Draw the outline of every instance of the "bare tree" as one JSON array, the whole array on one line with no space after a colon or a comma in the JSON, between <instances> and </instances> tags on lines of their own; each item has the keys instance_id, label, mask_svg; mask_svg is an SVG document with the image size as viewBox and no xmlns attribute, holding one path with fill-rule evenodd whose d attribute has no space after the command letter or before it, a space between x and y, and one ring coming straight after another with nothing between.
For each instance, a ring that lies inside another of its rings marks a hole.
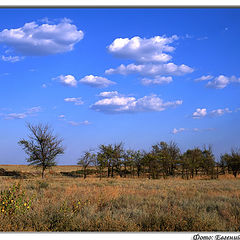
<instances>
[{"instance_id":1,"label":"bare tree","mask_svg":"<svg viewBox=\"0 0 240 240\"><path fill-rule=\"evenodd\" d=\"M28 140L22 139L17 144L21 145L23 149L29 157L27 158L27 162L31 163L28 165L34 165L42 168L42 178L44 178L44 172L46 169L56 165L56 157L59 155L64 153L64 149L62 145L62 143L63 139L57 137L57 136L53 135L53 132L49 126L50 125L44 124L46 125L42 124L33 125L29 123L27 123L27 127L30 132L28 136Z\"/></svg>"},{"instance_id":2,"label":"bare tree","mask_svg":"<svg viewBox=\"0 0 240 240\"><path fill-rule=\"evenodd\" d=\"M83 168L83 172L84 180L87 176L88 169L88 166L96 161L96 156L97 158L96 154L92 153L89 151L85 151L82 157L79 158L78 166L79 165Z\"/></svg>"}]
</instances>

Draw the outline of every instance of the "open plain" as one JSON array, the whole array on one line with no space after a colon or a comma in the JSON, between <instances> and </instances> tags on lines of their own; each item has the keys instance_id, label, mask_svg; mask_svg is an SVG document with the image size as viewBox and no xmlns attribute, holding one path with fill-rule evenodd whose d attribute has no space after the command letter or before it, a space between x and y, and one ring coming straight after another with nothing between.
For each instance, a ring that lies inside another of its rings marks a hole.
<instances>
[{"instance_id":1,"label":"open plain","mask_svg":"<svg viewBox=\"0 0 240 240\"><path fill-rule=\"evenodd\" d=\"M80 173L79 176L69 174L69 176L63 173L76 171L82 169L78 166L58 166L46 171L45 179L41 179L41 172L34 167L23 165L1 165L0 168L16 174L11 176L0 176L1 204L0 223L0 231L135 231L240 231L240 182L239 175L235 179L233 175L220 175L218 179L212 179L205 177L195 177L194 179L186 180L179 177L160 179L137 178L136 176L123 178L117 177L100 179L95 175L89 175L85 180ZM11 199L3 200L3 193L11 190L16 186ZM22 211L13 211L14 207ZM11 204L8 209L7 204Z\"/></svg>"}]
</instances>

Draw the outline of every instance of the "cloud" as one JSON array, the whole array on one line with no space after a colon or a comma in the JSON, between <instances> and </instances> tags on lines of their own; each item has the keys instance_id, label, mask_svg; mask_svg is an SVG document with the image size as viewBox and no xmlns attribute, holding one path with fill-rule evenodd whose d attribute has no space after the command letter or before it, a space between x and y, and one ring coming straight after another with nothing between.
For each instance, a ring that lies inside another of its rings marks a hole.
<instances>
[{"instance_id":1,"label":"cloud","mask_svg":"<svg viewBox=\"0 0 240 240\"><path fill-rule=\"evenodd\" d=\"M73 102L75 106L76 105L81 105L85 103L81 100L81 97L77 97L79 98L65 98L64 101L67 102Z\"/></svg>"},{"instance_id":2,"label":"cloud","mask_svg":"<svg viewBox=\"0 0 240 240\"><path fill-rule=\"evenodd\" d=\"M119 74L124 75L135 74L139 74L143 76L147 76L166 75L182 75L193 72L193 69L183 64L179 66L174 64L175 63L159 64L153 64L149 63L151 64L141 64L137 65L135 64L130 64L126 66L122 64L118 67L115 69L112 68L105 71L106 74Z\"/></svg>"},{"instance_id":3,"label":"cloud","mask_svg":"<svg viewBox=\"0 0 240 240\"><path fill-rule=\"evenodd\" d=\"M116 91L112 91L108 92L102 92L97 96L101 97L106 98L111 98L115 96L118 96L120 94Z\"/></svg>"},{"instance_id":4,"label":"cloud","mask_svg":"<svg viewBox=\"0 0 240 240\"><path fill-rule=\"evenodd\" d=\"M27 117L27 114L23 113L9 113L11 114L7 114L4 119L7 120L19 119L23 119Z\"/></svg>"},{"instance_id":5,"label":"cloud","mask_svg":"<svg viewBox=\"0 0 240 240\"><path fill-rule=\"evenodd\" d=\"M125 113L144 112L159 111L163 111L170 107L175 107L182 104L182 100L180 100L169 102L163 102L163 100L155 95L147 96L137 99L134 97L130 97L119 95L115 95L117 96L107 97L102 99L98 101L91 106L91 110L92 109L96 111L108 113Z\"/></svg>"},{"instance_id":6,"label":"cloud","mask_svg":"<svg viewBox=\"0 0 240 240\"><path fill-rule=\"evenodd\" d=\"M2 55L1 58L3 61L7 62L11 62L12 63L20 61L24 59L24 57L16 56L6 56Z\"/></svg>"},{"instance_id":7,"label":"cloud","mask_svg":"<svg viewBox=\"0 0 240 240\"><path fill-rule=\"evenodd\" d=\"M150 38L142 38L138 36L131 38L117 38L107 47L110 53L115 56L121 58L136 61L127 65L122 64L115 68L110 68L105 70L105 74L118 74L125 75L134 74L142 76L147 78L142 78L142 85L159 84L166 84L172 81L172 75L177 76L186 75L184 74L192 73L194 69L184 64L180 65L177 65L172 62L168 62L172 59L172 56L168 53L172 53L175 49L171 44L175 41L179 39L179 37L175 35L170 37L162 36L157 36ZM190 37L188 34L186 37Z\"/></svg>"},{"instance_id":8,"label":"cloud","mask_svg":"<svg viewBox=\"0 0 240 240\"><path fill-rule=\"evenodd\" d=\"M173 134L178 134L176 133L182 132L186 130L185 128L181 128L177 129L175 127L172 131Z\"/></svg>"},{"instance_id":9,"label":"cloud","mask_svg":"<svg viewBox=\"0 0 240 240\"><path fill-rule=\"evenodd\" d=\"M0 42L12 48L17 52L25 56L36 56L49 55L61 53L66 52L73 50L75 44L79 42L83 38L84 34L81 30L78 30L76 26L70 23L68 19L63 19L60 23L56 24L45 24L39 25L35 22L26 23L25 25L19 28L13 29L5 29L0 32Z\"/></svg>"},{"instance_id":10,"label":"cloud","mask_svg":"<svg viewBox=\"0 0 240 240\"><path fill-rule=\"evenodd\" d=\"M89 75L81 79L80 80L79 82L90 86L92 87L96 87L103 88L108 87L108 86L116 84L115 82L111 81L106 78L97 76Z\"/></svg>"},{"instance_id":11,"label":"cloud","mask_svg":"<svg viewBox=\"0 0 240 240\"><path fill-rule=\"evenodd\" d=\"M207 76L204 75L194 80L197 82L200 81L204 81L209 80L215 78L211 75L205 75Z\"/></svg>"},{"instance_id":12,"label":"cloud","mask_svg":"<svg viewBox=\"0 0 240 240\"><path fill-rule=\"evenodd\" d=\"M77 81L74 76L70 75L65 75L67 76L61 75L55 78L52 79L55 80L59 80L60 83L66 86L75 87L77 86Z\"/></svg>"},{"instance_id":13,"label":"cloud","mask_svg":"<svg viewBox=\"0 0 240 240\"><path fill-rule=\"evenodd\" d=\"M39 106L35 107L33 107L26 110L25 112L21 113L14 113L4 114L4 119L7 120L22 119L23 119L29 116L35 116L35 113L37 113L41 111L41 107Z\"/></svg>"},{"instance_id":14,"label":"cloud","mask_svg":"<svg viewBox=\"0 0 240 240\"><path fill-rule=\"evenodd\" d=\"M92 124L87 120L86 120L82 122L68 121L68 125L69 124L73 126L86 125Z\"/></svg>"},{"instance_id":15,"label":"cloud","mask_svg":"<svg viewBox=\"0 0 240 240\"><path fill-rule=\"evenodd\" d=\"M42 88L47 88L47 85L46 84L42 84Z\"/></svg>"},{"instance_id":16,"label":"cloud","mask_svg":"<svg viewBox=\"0 0 240 240\"><path fill-rule=\"evenodd\" d=\"M87 120L81 122L71 121L70 121L66 119L65 115L62 114L58 116L58 120L61 121L62 121L70 125L75 126L83 125L87 125L92 124Z\"/></svg>"},{"instance_id":17,"label":"cloud","mask_svg":"<svg viewBox=\"0 0 240 240\"><path fill-rule=\"evenodd\" d=\"M201 118L206 116L207 114L207 112L206 108L202 108L201 110L201 108L197 108L195 112L193 113L192 117L195 118Z\"/></svg>"},{"instance_id":18,"label":"cloud","mask_svg":"<svg viewBox=\"0 0 240 240\"><path fill-rule=\"evenodd\" d=\"M182 132L199 132L212 131L216 129L211 128L207 128L203 129L195 128L190 129L184 128L180 128L178 129L174 128L171 132L172 134L176 134Z\"/></svg>"},{"instance_id":19,"label":"cloud","mask_svg":"<svg viewBox=\"0 0 240 240\"><path fill-rule=\"evenodd\" d=\"M226 113L231 113L233 112L228 109L230 108L226 108L224 109L220 109L212 110L209 114L213 116L221 116Z\"/></svg>"},{"instance_id":20,"label":"cloud","mask_svg":"<svg viewBox=\"0 0 240 240\"><path fill-rule=\"evenodd\" d=\"M111 81L106 78L97 76L89 75L86 76L79 80L79 84L80 83L88 85L92 87L103 88L116 84L115 82ZM61 83L66 86L75 87L77 86L78 82L73 75L61 75L53 79L53 80L57 80Z\"/></svg>"},{"instance_id":21,"label":"cloud","mask_svg":"<svg viewBox=\"0 0 240 240\"><path fill-rule=\"evenodd\" d=\"M143 78L141 82L142 82L143 85L156 85L167 84L171 82L172 82L172 78L171 76L167 77L163 76L157 76L152 79L147 78Z\"/></svg>"},{"instance_id":22,"label":"cloud","mask_svg":"<svg viewBox=\"0 0 240 240\"><path fill-rule=\"evenodd\" d=\"M223 75L221 75L217 77L212 81L209 81L206 86L212 88L221 89L226 87L230 82L230 78L227 77Z\"/></svg>"},{"instance_id":23,"label":"cloud","mask_svg":"<svg viewBox=\"0 0 240 240\"><path fill-rule=\"evenodd\" d=\"M210 80L206 85L206 87L210 88L221 89L225 88L226 87L231 83L240 83L240 78L238 78L235 76L229 77L222 75L220 75L216 77L210 76L212 75L206 75L208 76L203 76L197 79L194 80L197 81L201 81Z\"/></svg>"},{"instance_id":24,"label":"cloud","mask_svg":"<svg viewBox=\"0 0 240 240\"><path fill-rule=\"evenodd\" d=\"M137 36L130 39L128 38L118 38L113 41L110 46L107 47L110 53L111 53L115 56L120 58L124 58L134 60L138 62L168 62L173 57L163 52L172 52L176 49L168 44L170 44L175 41L178 40L178 36L174 35L172 37L158 36L153 37L148 39Z\"/></svg>"},{"instance_id":25,"label":"cloud","mask_svg":"<svg viewBox=\"0 0 240 240\"><path fill-rule=\"evenodd\" d=\"M37 113L41 111L41 107L39 106L35 107L34 107L27 109L26 114L29 114L27 115Z\"/></svg>"},{"instance_id":26,"label":"cloud","mask_svg":"<svg viewBox=\"0 0 240 240\"><path fill-rule=\"evenodd\" d=\"M208 113L206 108L197 108L195 112L192 115L193 118L198 119L196 118L201 118L207 116L213 117L220 116L221 116L227 113L232 113L232 111L228 109L230 108L219 109L213 110Z\"/></svg>"}]
</instances>

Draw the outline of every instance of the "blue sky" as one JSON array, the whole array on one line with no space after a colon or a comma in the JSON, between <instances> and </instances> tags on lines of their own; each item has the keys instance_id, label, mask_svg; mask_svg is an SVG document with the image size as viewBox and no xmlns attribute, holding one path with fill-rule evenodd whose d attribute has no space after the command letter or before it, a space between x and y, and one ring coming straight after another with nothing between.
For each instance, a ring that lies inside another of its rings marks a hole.
<instances>
[{"instance_id":1,"label":"blue sky","mask_svg":"<svg viewBox=\"0 0 240 240\"><path fill-rule=\"evenodd\" d=\"M182 151L197 146L201 147L205 144L212 144L216 157L234 147L239 147L240 93L239 43L240 35L240 9L0 9L0 130L1 134L0 143L1 149L0 164L26 164L24 151L17 144L19 139L27 136L26 122L37 123L41 122L50 124L58 135L64 138L65 154L58 159L58 164L75 164L82 151L105 144L123 141L126 148L150 150L151 145L159 141L177 141Z\"/></svg>"}]
</instances>

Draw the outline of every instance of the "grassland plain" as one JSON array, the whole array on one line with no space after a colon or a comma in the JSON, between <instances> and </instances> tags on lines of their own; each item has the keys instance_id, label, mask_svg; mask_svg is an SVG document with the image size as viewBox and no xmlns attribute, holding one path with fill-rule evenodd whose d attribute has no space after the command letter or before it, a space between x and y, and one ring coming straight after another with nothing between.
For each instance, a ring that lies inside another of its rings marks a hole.
<instances>
[{"instance_id":1,"label":"grassland plain","mask_svg":"<svg viewBox=\"0 0 240 240\"><path fill-rule=\"evenodd\" d=\"M20 184L20 189L25 192L24 201L28 202L31 198L31 205L26 211L13 214L6 214L6 212L0 212L0 231L99 231L203 231L240 231L240 179L229 175L221 176L215 180L196 178L187 181L180 178L159 179L155 180L144 178L106 178L100 179L95 176L90 176L86 178L63 176L59 173L79 170L79 166L58 166L54 167L46 173L46 178L42 180L40 176L40 171L33 167L20 165L1 165L0 167L8 171L18 171L26 174L26 178L15 178L11 176L0 176L0 191L8 189L15 184Z\"/></svg>"}]
</instances>

